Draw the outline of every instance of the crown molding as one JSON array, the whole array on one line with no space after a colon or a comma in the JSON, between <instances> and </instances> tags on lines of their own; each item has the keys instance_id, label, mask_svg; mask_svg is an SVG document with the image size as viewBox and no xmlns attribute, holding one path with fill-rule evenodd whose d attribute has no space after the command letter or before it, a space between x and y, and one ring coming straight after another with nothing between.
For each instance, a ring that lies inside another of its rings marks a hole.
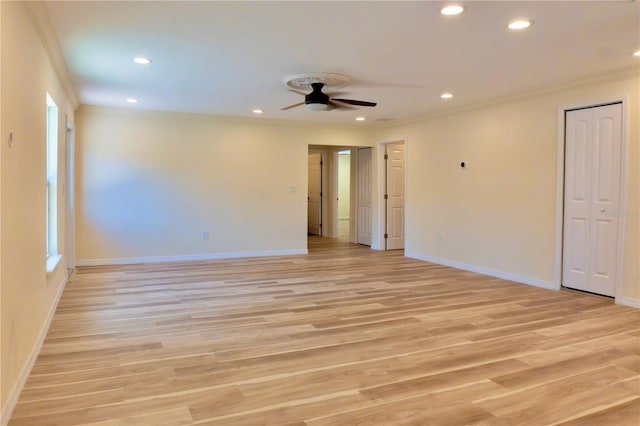
<instances>
[{"instance_id":1,"label":"crown molding","mask_svg":"<svg viewBox=\"0 0 640 426\"><path fill-rule=\"evenodd\" d=\"M580 79L562 82L554 85L516 93L452 109L424 114L410 119L394 121L376 126L377 130L391 129L397 127L408 125L416 124L447 116L494 106L511 102L514 102L565 90L593 85L630 77L638 77L640 70L640 66L636 65L619 69L606 73Z\"/></svg>"},{"instance_id":2,"label":"crown molding","mask_svg":"<svg viewBox=\"0 0 640 426\"><path fill-rule=\"evenodd\" d=\"M77 113L95 113L119 115L125 116L152 117L166 118L179 116L185 119L205 121L211 123L249 124L259 126L281 127L310 129L308 128L344 130L360 132L366 134L373 131L373 127L362 126L360 123L346 123L322 122L295 120L261 117L228 116L194 112L143 109L137 108L118 107L84 104L80 104L76 110Z\"/></svg>"},{"instance_id":3,"label":"crown molding","mask_svg":"<svg viewBox=\"0 0 640 426\"><path fill-rule=\"evenodd\" d=\"M61 50L56 33L51 22L49 14L44 1L25 1L24 4L36 31L46 51L50 62L64 90L75 111L79 104L72 82L72 80Z\"/></svg>"}]
</instances>

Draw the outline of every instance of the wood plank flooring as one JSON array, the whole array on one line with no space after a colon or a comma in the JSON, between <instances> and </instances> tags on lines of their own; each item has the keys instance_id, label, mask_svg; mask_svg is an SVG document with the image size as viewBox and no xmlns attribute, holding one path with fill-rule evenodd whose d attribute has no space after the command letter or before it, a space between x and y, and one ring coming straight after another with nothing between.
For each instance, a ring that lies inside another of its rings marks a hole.
<instances>
[{"instance_id":1,"label":"wood plank flooring","mask_svg":"<svg viewBox=\"0 0 640 426\"><path fill-rule=\"evenodd\" d=\"M637 426L640 419L640 310L614 305L612 300L578 293L550 291L406 258L399 252L380 252L334 240L310 238L310 255L179 263L80 268L65 289L44 346L15 409L9 425L148 425L152 426L203 425L596 425Z\"/></svg>"}]
</instances>

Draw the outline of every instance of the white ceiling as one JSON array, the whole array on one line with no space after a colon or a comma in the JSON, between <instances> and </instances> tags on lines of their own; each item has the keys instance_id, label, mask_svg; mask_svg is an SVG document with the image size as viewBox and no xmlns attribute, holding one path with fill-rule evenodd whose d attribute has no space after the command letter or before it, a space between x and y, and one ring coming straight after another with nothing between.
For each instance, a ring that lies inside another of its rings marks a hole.
<instances>
[{"instance_id":1,"label":"white ceiling","mask_svg":"<svg viewBox=\"0 0 640 426\"><path fill-rule=\"evenodd\" d=\"M358 114L366 117L365 125L387 119L406 120L639 65L640 59L631 54L640 48L640 2L623 1L520 1L465 1L466 12L457 17L445 17L438 12L445 2L329 2L325 1L307 2L109 2L77 1L46 3L79 99L82 104L250 117L254 108L264 109L263 118L352 123ZM341 97L378 102L377 108L312 112L303 106L282 112L280 108L304 100L302 96L288 91L283 79L290 75L309 72L328 72L348 75L353 80ZM531 28L517 33L505 28L510 19L525 17L536 21ZM139 54L154 60L148 67L131 62ZM446 91L454 93L454 98L444 102L439 96ZM125 103L128 96L140 99L136 106Z\"/></svg>"}]
</instances>

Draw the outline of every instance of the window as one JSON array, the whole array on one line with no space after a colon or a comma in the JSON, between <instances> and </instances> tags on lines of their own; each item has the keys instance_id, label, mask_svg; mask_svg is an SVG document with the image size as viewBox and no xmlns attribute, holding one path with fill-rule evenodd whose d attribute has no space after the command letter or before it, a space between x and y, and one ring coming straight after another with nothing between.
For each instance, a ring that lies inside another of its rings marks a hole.
<instances>
[{"instance_id":1,"label":"window","mask_svg":"<svg viewBox=\"0 0 640 426\"><path fill-rule=\"evenodd\" d=\"M46 241L47 263L47 270L52 271L57 263L58 258L58 243L57 239L58 221L57 201L58 149L58 107L47 92L46 129ZM55 259L51 265L51 259Z\"/></svg>"}]
</instances>

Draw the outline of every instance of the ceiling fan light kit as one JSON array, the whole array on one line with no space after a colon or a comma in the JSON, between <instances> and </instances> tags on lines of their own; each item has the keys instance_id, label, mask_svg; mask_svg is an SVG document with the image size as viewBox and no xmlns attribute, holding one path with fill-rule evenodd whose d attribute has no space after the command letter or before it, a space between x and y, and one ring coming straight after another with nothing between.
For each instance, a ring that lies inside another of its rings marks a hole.
<instances>
[{"instance_id":1,"label":"ceiling fan light kit","mask_svg":"<svg viewBox=\"0 0 640 426\"><path fill-rule=\"evenodd\" d=\"M329 109L329 105L327 104L311 102L305 102L305 106L310 110L315 111L320 111L327 110Z\"/></svg>"},{"instance_id":2,"label":"ceiling fan light kit","mask_svg":"<svg viewBox=\"0 0 640 426\"><path fill-rule=\"evenodd\" d=\"M304 104L309 109L313 111L323 111L335 109L350 109L347 105L374 107L377 103L371 102L340 98L334 98L322 91L323 88L336 89L344 87L351 82L350 78L344 75L328 73L310 73L306 74L298 74L285 78L285 82L292 92L304 95L306 101L282 108L281 110L287 110ZM301 92L311 90L310 93Z\"/></svg>"}]
</instances>

